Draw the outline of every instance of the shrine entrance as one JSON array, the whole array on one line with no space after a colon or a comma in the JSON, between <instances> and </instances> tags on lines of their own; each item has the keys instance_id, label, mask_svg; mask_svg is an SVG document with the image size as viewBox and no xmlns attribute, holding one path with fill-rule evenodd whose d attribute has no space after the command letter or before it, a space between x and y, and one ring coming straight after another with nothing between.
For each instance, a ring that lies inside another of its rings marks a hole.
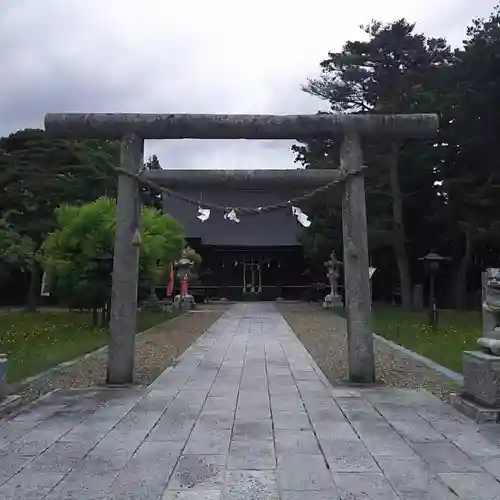
<instances>
[{"instance_id":1,"label":"shrine entrance","mask_svg":"<svg viewBox=\"0 0 500 500\"><path fill-rule=\"evenodd\" d=\"M261 263L259 259L256 259L252 256L245 256L242 264L243 276L243 288L242 292L243 300L247 300L251 301L256 300L260 300L260 296L262 291L262 282Z\"/></svg>"},{"instance_id":2,"label":"shrine entrance","mask_svg":"<svg viewBox=\"0 0 500 500\"><path fill-rule=\"evenodd\" d=\"M188 240L188 244L195 249L202 259L199 274L199 280L189 286L189 290L200 304L207 299L219 300L225 298L231 301L248 301L252 300L275 301L279 298L287 300L299 300L307 295L307 284L306 263L301 246L285 247L242 247L204 246L200 241ZM230 224L227 232L231 232L233 228Z\"/></svg>"},{"instance_id":3,"label":"shrine entrance","mask_svg":"<svg viewBox=\"0 0 500 500\"><path fill-rule=\"evenodd\" d=\"M323 181L321 187L306 195L311 197L318 192L326 192L335 184L342 183L342 227L344 251L343 260L347 325L348 369L351 382L368 383L375 381L375 368L371 306L364 172L362 144L365 140L398 144L407 139L432 138L437 134L439 122L436 114L392 115L370 114L263 115L153 114L100 114L73 113L69 114L46 114L45 128L49 136L75 140L96 139L121 141L121 166L115 168L119 174L113 268L111 312L108 349L107 383L113 385L133 384L134 378L140 232L140 208L139 187L142 182L163 192L169 193L168 170L152 171L141 175L144 162L144 141L148 139L216 139L289 140L329 140L339 145L340 168L305 170L211 171L207 170L190 171L189 176L203 182L215 182L225 188L236 178L241 184L258 178L261 182L288 185L291 179L299 183L310 178ZM199 217L206 218L209 211L222 212L221 222L238 224L240 218L291 209L301 224L309 222L299 208L307 196L296 196L293 206L288 200L263 206L228 206L178 195L189 203L200 207ZM245 268L245 280L250 275L250 288L257 286L254 263Z\"/></svg>"}]
</instances>

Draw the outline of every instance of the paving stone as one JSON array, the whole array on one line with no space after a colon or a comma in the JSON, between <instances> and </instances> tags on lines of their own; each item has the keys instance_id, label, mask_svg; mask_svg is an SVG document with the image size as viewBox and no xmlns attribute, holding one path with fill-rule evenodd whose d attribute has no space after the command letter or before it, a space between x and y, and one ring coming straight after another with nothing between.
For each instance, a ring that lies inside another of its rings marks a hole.
<instances>
[{"instance_id":1,"label":"paving stone","mask_svg":"<svg viewBox=\"0 0 500 500\"><path fill-rule=\"evenodd\" d=\"M323 452L332 471L341 472L380 472L378 465L363 443L361 442L334 440L320 440Z\"/></svg>"},{"instance_id":2,"label":"paving stone","mask_svg":"<svg viewBox=\"0 0 500 500\"><path fill-rule=\"evenodd\" d=\"M339 422L348 422L345 416L333 400L317 401L308 401L305 401L306 410L313 424L322 422L326 423Z\"/></svg>"},{"instance_id":3,"label":"paving stone","mask_svg":"<svg viewBox=\"0 0 500 500\"><path fill-rule=\"evenodd\" d=\"M212 397L207 397L202 408L202 412L214 412L235 414L235 409L237 397L236 394L234 396Z\"/></svg>"},{"instance_id":4,"label":"paving stone","mask_svg":"<svg viewBox=\"0 0 500 500\"><path fill-rule=\"evenodd\" d=\"M178 490L177 491L167 490L164 495L162 500L221 500L222 496L222 492L219 490L198 490L194 491Z\"/></svg>"},{"instance_id":5,"label":"paving stone","mask_svg":"<svg viewBox=\"0 0 500 500\"><path fill-rule=\"evenodd\" d=\"M475 463L464 453L458 448L451 443L447 442L439 443L414 443L412 446L418 455L423 458L428 465L429 469L437 473L456 472L482 472L481 467Z\"/></svg>"},{"instance_id":6,"label":"paving stone","mask_svg":"<svg viewBox=\"0 0 500 500\"><path fill-rule=\"evenodd\" d=\"M500 498L500 485L493 477L488 474L482 473L444 473L439 476L462 500L496 500Z\"/></svg>"},{"instance_id":7,"label":"paving stone","mask_svg":"<svg viewBox=\"0 0 500 500\"><path fill-rule=\"evenodd\" d=\"M282 490L310 491L319 490L327 490L333 488L332 478L322 455L318 455L294 454L290 453L286 455L278 457L278 461L277 474L279 485Z\"/></svg>"},{"instance_id":8,"label":"paving stone","mask_svg":"<svg viewBox=\"0 0 500 500\"><path fill-rule=\"evenodd\" d=\"M236 417L238 420L245 419L271 419L271 412L270 408L269 403L259 404L244 403L237 406Z\"/></svg>"},{"instance_id":9,"label":"paving stone","mask_svg":"<svg viewBox=\"0 0 500 500\"><path fill-rule=\"evenodd\" d=\"M360 398L337 398L335 401L349 421L353 422L360 421L368 421L373 423L378 422L385 422L385 420L370 403Z\"/></svg>"},{"instance_id":10,"label":"paving stone","mask_svg":"<svg viewBox=\"0 0 500 500\"><path fill-rule=\"evenodd\" d=\"M133 455L133 451L118 450L114 452L111 449L99 452L93 451L87 455L75 466L74 470L85 474L98 475L105 475L122 470Z\"/></svg>"},{"instance_id":11,"label":"paving stone","mask_svg":"<svg viewBox=\"0 0 500 500\"><path fill-rule=\"evenodd\" d=\"M415 407L433 407L437 409L446 405L432 394L424 389L415 390L392 387L385 387L387 388L367 389L363 390L363 395L366 399L374 404L385 403L397 404L403 407L411 406Z\"/></svg>"},{"instance_id":12,"label":"paving stone","mask_svg":"<svg viewBox=\"0 0 500 500\"><path fill-rule=\"evenodd\" d=\"M17 453L8 453L0 458L0 485L4 483L29 464L36 457L21 455Z\"/></svg>"},{"instance_id":13,"label":"paving stone","mask_svg":"<svg viewBox=\"0 0 500 500\"><path fill-rule=\"evenodd\" d=\"M281 455L285 455L289 453L304 453L312 455L320 454L321 452L315 434L309 430L275 430L275 438L276 452Z\"/></svg>"},{"instance_id":14,"label":"paving stone","mask_svg":"<svg viewBox=\"0 0 500 500\"><path fill-rule=\"evenodd\" d=\"M400 498L395 492L388 481L382 473L333 473L333 480L338 489L341 500L400 500Z\"/></svg>"},{"instance_id":15,"label":"paving stone","mask_svg":"<svg viewBox=\"0 0 500 500\"><path fill-rule=\"evenodd\" d=\"M442 442L446 441L446 437L439 433L429 424L422 419L418 420L412 421L392 421L391 424L400 435L409 441L416 443L423 443Z\"/></svg>"},{"instance_id":16,"label":"paving stone","mask_svg":"<svg viewBox=\"0 0 500 500\"><path fill-rule=\"evenodd\" d=\"M277 387L284 386L295 386L296 383L294 378L289 370L285 369L283 372L279 371L278 372L274 371L269 371L268 373L269 385Z\"/></svg>"},{"instance_id":17,"label":"paving stone","mask_svg":"<svg viewBox=\"0 0 500 500\"><path fill-rule=\"evenodd\" d=\"M161 467L152 467L145 464L141 466L127 467L117 476L106 492L109 498L113 499L128 500L161 500L169 478L174 468L176 461L174 458L169 460L163 460Z\"/></svg>"},{"instance_id":18,"label":"paving stone","mask_svg":"<svg viewBox=\"0 0 500 500\"><path fill-rule=\"evenodd\" d=\"M61 432L47 431L32 431L18 439L10 444L6 449L7 452L27 456L36 456L42 453L55 443L63 434Z\"/></svg>"},{"instance_id":19,"label":"paving stone","mask_svg":"<svg viewBox=\"0 0 500 500\"><path fill-rule=\"evenodd\" d=\"M289 397L280 395L271 395L271 405L272 411L304 411L304 407L302 399L298 395L293 397Z\"/></svg>"},{"instance_id":20,"label":"paving stone","mask_svg":"<svg viewBox=\"0 0 500 500\"><path fill-rule=\"evenodd\" d=\"M29 469L34 472L68 472L76 466L92 448L92 445L84 442L79 443L67 442L57 442L40 455L30 464Z\"/></svg>"},{"instance_id":21,"label":"paving stone","mask_svg":"<svg viewBox=\"0 0 500 500\"><path fill-rule=\"evenodd\" d=\"M304 411L285 411L277 410L273 412L273 418L274 428L278 430L283 430L287 429L294 430L303 430L311 429L311 425L307 413Z\"/></svg>"},{"instance_id":22,"label":"paving stone","mask_svg":"<svg viewBox=\"0 0 500 500\"><path fill-rule=\"evenodd\" d=\"M295 371L294 372L294 378L298 381L319 381L319 377L315 371L297 370Z\"/></svg>"},{"instance_id":23,"label":"paving stone","mask_svg":"<svg viewBox=\"0 0 500 500\"><path fill-rule=\"evenodd\" d=\"M236 419L234 424L233 435L234 440L252 439L253 440L272 440L273 438L272 423L270 419Z\"/></svg>"},{"instance_id":24,"label":"paving stone","mask_svg":"<svg viewBox=\"0 0 500 500\"><path fill-rule=\"evenodd\" d=\"M121 430L117 427L116 427L109 433L93 448L92 453L104 454L108 452L113 454L115 453L122 452L126 454L132 455L135 451L145 439L148 434L148 429L132 430Z\"/></svg>"},{"instance_id":25,"label":"paving stone","mask_svg":"<svg viewBox=\"0 0 500 500\"><path fill-rule=\"evenodd\" d=\"M317 435L323 439L332 440L338 439L346 441L359 441L359 437L354 430L348 421L341 422L335 421L328 422L322 421L313 421L313 426Z\"/></svg>"},{"instance_id":26,"label":"paving stone","mask_svg":"<svg viewBox=\"0 0 500 500\"><path fill-rule=\"evenodd\" d=\"M6 421L0 428L0 447L6 446L17 439L25 435L33 429L42 423L44 419L38 416L32 420L20 421Z\"/></svg>"},{"instance_id":27,"label":"paving stone","mask_svg":"<svg viewBox=\"0 0 500 500\"><path fill-rule=\"evenodd\" d=\"M231 470L270 470L276 468L276 460L275 456L274 445L272 441L244 440L243 441L233 440L230 446L227 468Z\"/></svg>"},{"instance_id":28,"label":"paving stone","mask_svg":"<svg viewBox=\"0 0 500 500\"><path fill-rule=\"evenodd\" d=\"M225 463L225 456L219 455L183 455L180 460L168 485L168 489L178 490L185 489L202 489L206 490L215 489L222 484L223 478L223 471Z\"/></svg>"},{"instance_id":29,"label":"paving stone","mask_svg":"<svg viewBox=\"0 0 500 500\"><path fill-rule=\"evenodd\" d=\"M302 398L296 385L286 386L276 386L274 385L269 387L269 392L273 398L273 396L277 396L287 398Z\"/></svg>"},{"instance_id":30,"label":"paving stone","mask_svg":"<svg viewBox=\"0 0 500 500\"><path fill-rule=\"evenodd\" d=\"M76 472L71 472L53 489L50 492L43 500L109 500L107 492L110 486L117 476L117 472L99 476L87 474L83 474Z\"/></svg>"},{"instance_id":31,"label":"paving stone","mask_svg":"<svg viewBox=\"0 0 500 500\"><path fill-rule=\"evenodd\" d=\"M333 387L329 389L330 396L331 395L334 399L339 398L360 398L363 396L362 395L361 391L355 389L338 387Z\"/></svg>"},{"instance_id":32,"label":"paving stone","mask_svg":"<svg viewBox=\"0 0 500 500\"><path fill-rule=\"evenodd\" d=\"M3 500L42 500L64 477L65 473L40 473L26 472L22 471L0 487L0 498Z\"/></svg>"},{"instance_id":33,"label":"paving stone","mask_svg":"<svg viewBox=\"0 0 500 500\"><path fill-rule=\"evenodd\" d=\"M138 402L131 411L130 413L125 416L122 420L122 422L127 420L127 416L129 418L131 412L133 417L137 413L140 417L143 413L154 412L159 413L160 418L163 413L170 405L173 402L174 398L172 395L172 397L159 399L153 398L144 399Z\"/></svg>"},{"instance_id":34,"label":"paving stone","mask_svg":"<svg viewBox=\"0 0 500 500\"><path fill-rule=\"evenodd\" d=\"M188 404L196 405L195 411L200 409L208 395L209 389L205 390L197 390L195 386L189 388L186 386L178 393L174 400L173 404L187 403Z\"/></svg>"},{"instance_id":35,"label":"paving stone","mask_svg":"<svg viewBox=\"0 0 500 500\"><path fill-rule=\"evenodd\" d=\"M255 404L264 404L269 403L269 394L267 388L263 390L240 389L238 397L238 403Z\"/></svg>"},{"instance_id":36,"label":"paving stone","mask_svg":"<svg viewBox=\"0 0 500 500\"><path fill-rule=\"evenodd\" d=\"M241 380L240 388L243 390L258 390L267 392L268 388L267 380L265 376L257 376L253 377L246 377Z\"/></svg>"},{"instance_id":37,"label":"paving stone","mask_svg":"<svg viewBox=\"0 0 500 500\"><path fill-rule=\"evenodd\" d=\"M198 430L194 430L189 438L184 451L185 454L208 454L225 455L228 453L231 434L231 430L225 430L217 429L207 432L198 428Z\"/></svg>"},{"instance_id":38,"label":"paving stone","mask_svg":"<svg viewBox=\"0 0 500 500\"><path fill-rule=\"evenodd\" d=\"M456 497L438 476L427 466L423 460L418 458L410 459L405 459L390 457L385 457L377 459L382 470L395 489L403 498L411 500L456 500Z\"/></svg>"},{"instance_id":39,"label":"paving stone","mask_svg":"<svg viewBox=\"0 0 500 500\"><path fill-rule=\"evenodd\" d=\"M278 495L276 477L274 472L270 471L253 471L244 470L240 471L227 471L226 482L223 495L223 500L280 500Z\"/></svg>"},{"instance_id":40,"label":"paving stone","mask_svg":"<svg viewBox=\"0 0 500 500\"><path fill-rule=\"evenodd\" d=\"M324 384L317 378L314 380L300 380L296 378L299 391L303 394L315 393L319 393L323 399L331 397L331 395L328 391ZM305 372L307 373L316 374L313 372Z\"/></svg>"},{"instance_id":41,"label":"paving stone","mask_svg":"<svg viewBox=\"0 0 500 500\"><path fill-rule=\"evenodd\" d=\"M474 461L480 465L488 472L492 475L500 482L500 457L493 457L487 456L485 457L474 457Z\"/></svg>"},{"instance_id":42,"label":"paving stone","mask_svg":"<svg viewBox=\"0 0 500 500\"><path fill-rule=\"evenodd\" d=\"M371 454L376 457L380 457L387 456L397 458L412 458L416 457L416 453L398 434L393 431L385 432L374 429L372 433L366 434L362 434L361 438L366 447Z\"/></svg>"},{"instance_id":43,"label":"paving stone","mask_svg":"<svg viewBox=\"0 0 500 500\"><path fill-rule=\"evenodd\" d=\"M500 447L490 442L476 431L477 432L469 432L451 437L450 441L471 457L500 457Z\"/></svg>"},{"instance_id":44,"label":"paving stone","mask_svg":"<svg viewBox=\"0 0 500 500\"><path fill-rule=\"evenodd\" d=\"M329 490L317 491L299 491L281 490L281 500L341 500L340 494L336 488L333 488Z\"/></svg>"},{"instance_id":45,"label":"paving stone","mask_svg":"<svg viewBox=\"0 0 500 500\"><path fill-rule=\"evenodd\" d=\"M234 421L234 416L232 413L220 412L208 412L202 411L197 421L195 429L203 428L207 431L214 429L229 430L233 429Z\"/></svg>"},{"instance_id":46,"label":"paving stone","mask_svg":"<svg viewBox=\"0 0 500 500\"><path fill-rule=\"evenodd\" d=\"M127 467L146 466L153 468L161 467L162 469L165 461L177 460L185 444L177 441L169 442L158 442L147 440L145 440L135 452L127 464Z\"/></svg>"},{"instance_id":47,"label":"paving stone","mask_svg":"<svg viewBox=\"0 0 500 500\"><path fill-rule=\"evenodd\" d=\"M196 420L194 419L187 419L179 421L176 419L162 419L152 430L148 437L149 440L156 441L180 441L185 442L188 438L195 424Z\"/></svg>"}]
</instances>

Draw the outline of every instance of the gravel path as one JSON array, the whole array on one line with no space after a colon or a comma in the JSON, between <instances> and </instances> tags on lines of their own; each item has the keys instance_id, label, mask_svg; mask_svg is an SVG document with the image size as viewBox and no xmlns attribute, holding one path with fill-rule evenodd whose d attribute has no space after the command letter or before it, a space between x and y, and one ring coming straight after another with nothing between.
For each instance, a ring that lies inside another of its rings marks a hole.
<instances>
[{"instance_id":1,"label":"gravel path","mask_svg":"<svg viewBox=\"0 0 500 500\"><path fill-rule=\"evenodd\" d=\"M154 381L165 369L176 358L226 311L228 307L222 304L205 304L190 312L155 327L136 337L136 358L135 379L138 384L148 385ZM58 389L88 387L105 384L107 353L106 348L78 359L70 365L61 365L50 370L37 380L30 383L20 391L14 391L21 394L24 404L52 391Z\"/></svg>"},{"instance_id":2,"label":"gravel path","mask_svg":"<svg viewBox=\"0 0 500 500\"><path fill-rule=\"evenodd\" d=\"M317 305L301 303L282 303L277 306L280 312L327 377L333 384L347 380L347 360L346 323L345 319ZM377 377L378 381L390 386L416 388L424 388L445 400L450 392L455 392L459 389L458 385L427 367L413 360L394 350L390 347L375 340L376 362Z\"/></svg>"}]
</instances>

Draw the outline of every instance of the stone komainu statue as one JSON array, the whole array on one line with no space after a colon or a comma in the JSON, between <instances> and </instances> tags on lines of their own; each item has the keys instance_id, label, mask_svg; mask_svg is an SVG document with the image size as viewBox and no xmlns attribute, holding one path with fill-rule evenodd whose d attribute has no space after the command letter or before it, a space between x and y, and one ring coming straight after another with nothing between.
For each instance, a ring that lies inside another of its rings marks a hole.
<instances>
[{"instance_id":1,"label":"stone komainu statue","mask_svg":"<svg viewBox=\"0 0 500 500\"><path fill-rule=\"evenodd\" d=\"M482 306L483 312L483 337L478 340L478 345L484 350L497 356L500 356L500 269L493 269L489 271L489 275L485 285L484 301Z\"/></svg>"}]
</instances>

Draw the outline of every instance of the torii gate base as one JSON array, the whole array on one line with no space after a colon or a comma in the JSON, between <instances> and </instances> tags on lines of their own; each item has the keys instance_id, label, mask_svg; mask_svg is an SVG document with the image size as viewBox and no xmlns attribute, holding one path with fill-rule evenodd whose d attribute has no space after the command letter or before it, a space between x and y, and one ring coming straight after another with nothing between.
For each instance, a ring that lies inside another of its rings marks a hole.
<instances>
[{"instance_id":1,"label":"torii gate base","mask_svg":"<svg viewBox=\"0 0 500 500\"><path fill-rule=\"evenodd\" d=\"M337 138L342 141L341 152L341 173L353 172L362 165L361 138L366 137L384 137L389 139L428 138L437 134L438 120L436 115L320 115L283 116L279 115L162 115L140 114L48 114L45 118L45 131L54 136L71 139L102 139L121 140L121 167L132 174L137 174L143 163L144 139L288 139ZM118 191L107 377L108 384L119 385L132 383L134 378L134 362L139 252L135 235L139 228L139 196L138 181L130 176L120 175ZM343 198L343 224L345 289L348 332L348 360L350 381L362 383L375 382L375 372L371 310L364 177L360 175L346 179ZM338 177L340 173L332 169L330 181ZM310 171L302 171L304 177L316 175Z\"/></svg>"}]
</instances>

